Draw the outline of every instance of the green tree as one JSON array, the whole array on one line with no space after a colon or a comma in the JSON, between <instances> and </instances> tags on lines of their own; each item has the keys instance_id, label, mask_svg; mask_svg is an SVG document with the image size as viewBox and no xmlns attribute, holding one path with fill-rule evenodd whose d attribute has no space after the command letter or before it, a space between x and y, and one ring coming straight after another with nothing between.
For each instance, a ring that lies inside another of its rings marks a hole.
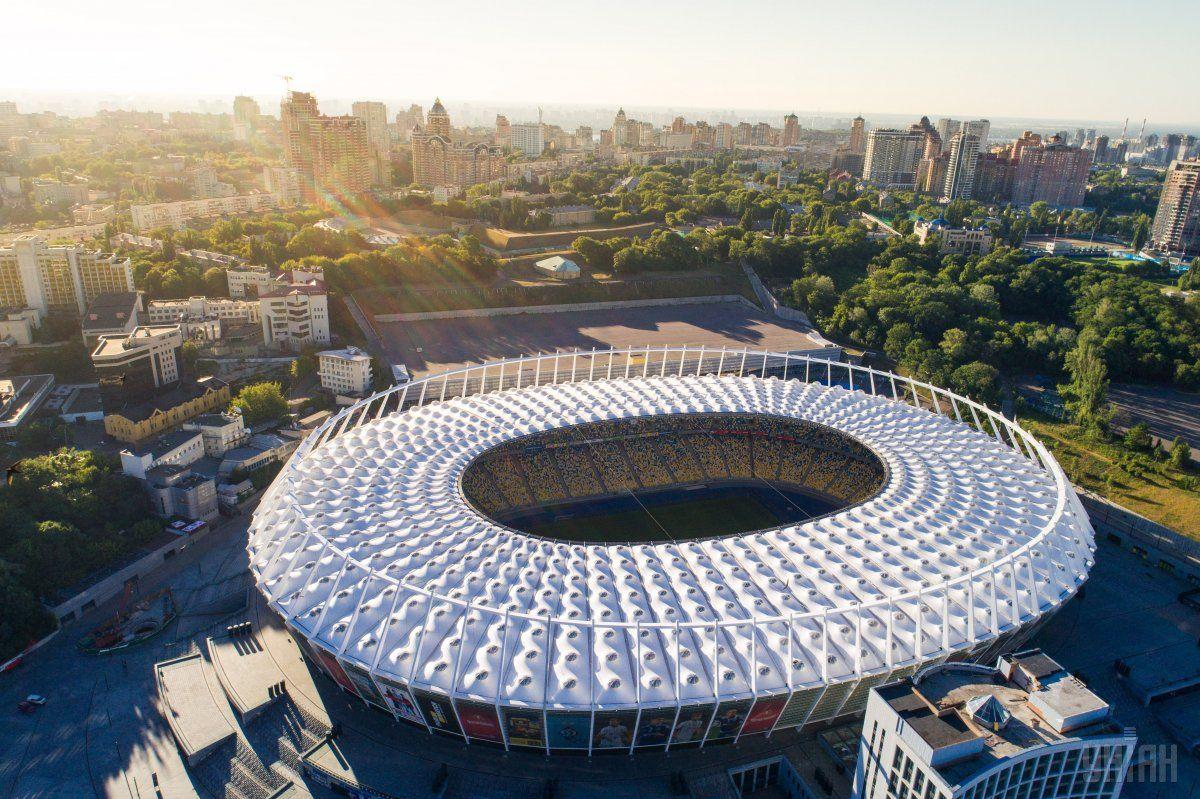
<instances>
[{"instance_id":1,"label":"green tree","mask_svg":"<svg viewBox=\"0 0 1200 799\"><path fill-rule=\"evenodd\" d=\"M1071 382L1058 387L1065 400L1065 407L1075 423L1087 430L1105 431L1113 413L1107 402L1107 367L1101 353L1097 334L1089 330L1079 337L1076 347L1066 357L1066 366Z\"/></svg>"},{"instance_id":2,"label":"green tree","mask_svg":"<svg viewBox=\"0 0 1200 799\"><path fill-rule=\"evenodd\" d=\"M205 296L214 297L223 297L228 295L228 284L225 270L214 266L203 273L203 283Z\"/></svg>"},{"instance_id":3,"label":"green tree","mask_svg":"<svg viewBox=\"0 0 1200 799\"><path fill-rule=\"evenodd\" d=\"M240 410L246 423L250 425L281 419L287 412L287 403L279 383L275 382L264 382L244 387L231 402L231 407Z\"/></svg>"},{"instance_id":4,"label":"green tree","mask_svg":"<svg viewBox=\"0 0 1200 799\"><path fill-rule=\"evenodd\" d=\"M614 252L608 244L587 236L582 236L574 240L572 245L573 249L580 254L590 268L606 273L612 269Z\"/></svg>"},{"instance_id":5,"label":"green tree","mask_svg":"<svg viewBox=\"0 0 1200 799\"><path fill-rule=\"evenodd\" d=\"M1148 425L1143 422L1138 422L1129 427L1123 438L1124 445L1129 448L1140 451L1149 451L1153 440Z\"/></svg>"},{"instance_id":6,"label":"green tree","mask_svg":"<svg viewBox=\"0 0 1200 799\"><path fill-rule=\"evenodd\" d=\"M1145 245L1149 235L1149 221L1145 218L1141 218L1138 222L1133 232L1131 243L1131 247L1134 252L1140 252Z\"/></svg>"},{"instance_id":7,"label":"green tree","mask_svg":"<svg viewBox=\"0 0 1200 799\"><path fill-rule=\"evenodd\" d=\"M958 393L986 404L995 404L999 397L999 372L993 366L978 361L974 361L957 368L951 374L950 380L951 388Z\"/></svg>"},{"instance_id":8,"label":"green tree","mask_svg":"<svg viewBox=\"0 0 1200 799\"><path fill-rule=\"evenodd\" d=\"M1190 468L1191 464L1191 447L1180 437L1176 437L1173 442L1170 449L1170 462L1173 467L1181 470Z\"/></svg>"}]
</instances>

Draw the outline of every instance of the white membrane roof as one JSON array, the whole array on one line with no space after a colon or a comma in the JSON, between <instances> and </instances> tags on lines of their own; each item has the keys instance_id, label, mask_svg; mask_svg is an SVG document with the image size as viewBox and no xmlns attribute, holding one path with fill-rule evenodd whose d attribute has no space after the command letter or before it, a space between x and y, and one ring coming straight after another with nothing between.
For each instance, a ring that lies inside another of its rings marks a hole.
<instances>
[{"instance_id":1,"label":"white membrane roof","mask_svg":"<svg viewBox=\"0 0 1200 799\"><path fill-rule=\"evenodd\" d=\"M998 440L952 419L885 398L801 381L711 375L566 383L500 391L417 407L363 424L327 441L287 468L255 513L248 550L259 588L288 623L313 642L386 679L490 702L580 709L682 703L787 692L930 661L983 644L1058 607L1085 581L1095 548L1091 528L1068 484ZM513 531L481 515L463 497L458 481L469 462L485 450L518 436L591 421L692 412L762 413L809 420L837 429L869 446L889 469L884 488L867 502L808 522L714 539L615 545L556 542Z\"/></svg>"}]
</instances>

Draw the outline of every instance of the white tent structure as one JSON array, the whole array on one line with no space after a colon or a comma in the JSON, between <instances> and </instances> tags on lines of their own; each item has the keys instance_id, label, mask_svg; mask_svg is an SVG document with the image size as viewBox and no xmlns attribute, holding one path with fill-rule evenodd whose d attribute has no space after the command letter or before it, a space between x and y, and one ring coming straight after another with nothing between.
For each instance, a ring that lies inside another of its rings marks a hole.
<instances>
[{"instance_id":1,"label":"white tent structure","mask_svg":"<svg viewBox=\"0 0 1200 799\"><path fill-rule=\"evenodd\" d=\"M250 529L250 563L260 591L317 663L348 690L408 721L468 739L551 750L708 744L862 711L871 687L947 659L989 660L1019 644L1081 587L1093 563L1094 539L1087 517L1055 461L1032 437L979 404L895 375L779 354L769 356L796 380L751 375L748 362L778 375L767 354L724 353L663 352L646 350L598 354L563 378L561 354L476 367L454 376L412 382L347 409L310 436L263 498ZM463 471L479 453L518 436L591 421L690 412L767 414L807 420L834 428L869 447L888 468L884 489L864 503L800 524L713 539L613 545L558 542L513 531L478 513L459 488Z\"/></svg>"}]
</instances>

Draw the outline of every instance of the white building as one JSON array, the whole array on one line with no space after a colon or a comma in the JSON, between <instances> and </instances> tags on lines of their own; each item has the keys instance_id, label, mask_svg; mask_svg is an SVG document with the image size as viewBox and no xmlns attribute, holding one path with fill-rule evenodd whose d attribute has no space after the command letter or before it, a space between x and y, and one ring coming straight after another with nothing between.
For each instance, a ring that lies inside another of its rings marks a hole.
<instances>
[{"instance_id":1,"label":"white building","mask_svg":"<svg viewBox=\"0 0 1200 799\"><path fill-rule=\"evenodd\" d=\"M889 129L878 129L869 131L863 169L863 179L880 188L912 189L915 185L916 167L922 152L924 137L922 133Z\"/></svg>"},{"instance_id":2,"label":"white building","mask_svg":"<svg viewBox=\"0 0 1200 799\"><path fill-rule=\"evenodd\" d=\"M32 309L25 308L0 311L0 346L27 346L33 343L33 331L38 325L38 313Z\"/></svg>"},{"instance_id":3,"label":"white building","mask_svg":"<svg viewBox=\"0 0 1200 799\"><path fill-rule=\"evenodd\" d=\"M538 123L519 123L509 126L509 145L511 149L518 150L528 157L536 158L541 155L545 147L544 132L542 124Z\"/></svg>"},{"instance_id":4,"label":"white building","mask_svg":"<svg viewBox=\"0 0 1200 799\"><path fill-rule=\"evenodd\" d=\"M183 228L189 220L243 215L264 212L278 207L281 201L277 195L269 193L253 194L131 206L132 226L136 232L161 228Z\"/></svg>"},{"instance_id":5,"label":"white building","mask_svg":"<svg viewBox=\"0 0 1200 799\"><path fill-rule=\"evenodd\" d=\"M226 272L226 277L229 296L235 299L250 297L256 297L267 290L271 283L272 279L270 271L266 266L246 265L229 268Z\"/></svg>"},{"instance_id":6,"label":"white building","mask_svg":"<svg viewBox=\"0 0 1200 799\"><path fill-rule=\"evenodd\" d=\"M281 206L294 206L300 203L300 175L299 170L283 166L265 166L262 172L262 184L265 191L278 197L278 201Z\"/></svg>"},{"instance_id":7,"label":"white building","mask_svg":"<svg viewBox=\"0 0 1200 799\"><path fill-rule=\"evenodd\" d=\"M941 198L944 203L959 199L969 199L973 196L976 170L980 152L981 141L977 135L962 130L951 137L949 144L949 155Z\"/></svg>"},{"instance_id":8,"label":"white building","mask_svg":"<svg viewBox=\"0 0 1200 799\"><path fill-rule=\"evenodd\" d=\"M164 466L188 466L206 455L205 448L201 432L185 429L168 433L160 438L145 445L122 450L120 454L122 470L125 474L145 481L148 472L155 467Z\"/></svg>"},{"instance_id":9,"label":"white building","mask_svg":"<svg viewBox=\"0 0 1200 799\"><path fill-rule=\"evenodd\" d=\"M230 450L240 446L249 438L249 432L245 426L242 415L238 410L232 410L227 412L204 414L185 422L181 428L185 431L192 431L200 434L203 442L203 451L205 456L219 458L223 456Z\"/></svg>"},{"instance_id":10,"label":"white building","mask_svg":"<svg viewBox=\"0 0 1200 799\"><path fill-rule=\"evenodd\" d=\"M286 284L260 295L260 315L265 345L297 350L305 346L329 344L330 336L327 296L323 282L316 280Z\"/></svg>"},{"instance_id":11,"label":"white building","mask_svg":"<svg viewBox=\"0 0 1200 799\"><path fill-rule=\"evenodd\" d=\"M258 324L260 320L260 307L258 301L195 296L184 299L151 301L146 311L150 324L161 324L181 322L190 319L200 319L208 317L217 317L222 324Z\"/></svg>"},{"instance_id":12,"label":"white building","mask_svg":"<svg viewBox=\"0 0 1200 799\"><path fill-rule=\"evenodd\" d=\"M357 347L349 347L344 349L323 351L318 354L318 372L322 388L338 395L364 395L370 392L372 385L371 357Z\"/></svg>"},{"instance_id":13,"label":"white building","mask_svg":"<svg viewBox=\"0 0 1200 799\"><path fill-rule=\"evenodd\" d=\"M563 281L579 279L581 273L580 267L574 261L558 256L553 256L537 261L534 265L535 270L553 279Z\"/></svg>"},{"instance_id":14,"label":"white building","mask_svg":"<svg viewBox=\"0 0 1200 799\"><path fill-rule=\"evenodd\" d=\"M87 203L89 199L89 185L85 182L74 182L70 183L52 180L33 179L33 200L40 205L74 205Z\"/></svg>"},{"instance_id":15,"label":"white building","mask_svg":"<svg viewBox=\"0 0 1200 799\"><path fill-rule=\"evenodd\" d=\"M995 668L966 663L934 665L900 681L870 689L853 788L854 799L998 799L1018 796L1027 799L1115 799L1120 792L1136 746L1136 732L1115 722L1106 703L1039 649L1001 657Z\"/></svg>"},{"instance_id":16,"label":"white building","mask_svg":"<svg viewBox=\"0 0 1200 799\"><path fill-rule=\"evenodd\" d=\"M39 319L47 313L60 312L82 316L90 302L103 293L135 291L131 260L77 246L48 246L42 237L31 234L22 234L14 239L10 247L0 247L0 307L33 309L39 312Z\"/></svg>"},{"instance_id":17,"label":"white building","mask_svg":"<svg viewBox=\"0 0 1200 799\"><path fill-rule=\"evenodd\" d=\"M92 362L102 385L109 379L131 387L136 384L149 388L160 389L179 382L178 352L184 342L180 325L138 326L129 335L100 336L91 355Z\"/></svg>"}]
</instances>

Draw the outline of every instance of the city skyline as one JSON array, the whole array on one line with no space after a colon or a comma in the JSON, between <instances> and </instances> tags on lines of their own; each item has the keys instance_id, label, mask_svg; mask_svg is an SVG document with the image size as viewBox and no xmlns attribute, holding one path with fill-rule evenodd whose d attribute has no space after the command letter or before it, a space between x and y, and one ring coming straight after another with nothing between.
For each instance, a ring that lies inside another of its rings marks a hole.
<instances>
[{"instance_id":1,"label":"city skyline","mask_svg":"<svg viewBox=\"0 0 1200 799\"><path fill-rule=\"evenodd\" d=\"M28 34L0 55L0 73L24 77L0 89L27 98L36 94L217 96L227 94L282 95L284 73L295 77L294 85L322 97L384 100L434 94L503 106L531 103L640 107L773 109L829 115L926 113L1022 119L1054 119L1105 122L1147 116L1161 125L1200 125L1200 103L1182 98L1173 82L1151 80L1152 76L1187 73L1187 33L1200 19L1198 8L1175 0L1157 0L1156 9L1174 24L1157 32L1153 56L1132 64L1119 47L1096 46L1114 35L1108 22L1125 8L1112 0L1086 4L1074 0L1048 7L1018 1L999 12L1004 18L1027 17L1038 24L1009 27L1006 39L994 36L996 20L981 10L950 8L917 17L896 14L873 1L839 9L760 3L738 9L750 35L729 37L729 19L714 7L666 4L637 10L642 35L630 37L627 16L610 5L579 3L571 16L550 13L457 28L446 39L437 10L420 6L368 10L375 23L346 32L308 25L318 9L306 0L285 17L274 4L246 6L219 0L203 20L187 22L197 39L219 40L223 46L179 58L179 21L169 14L139 15L137 0L117 0L102 18L82 13L86 27L62 27L60 10L21 4L12 15L14 25ZM40 59L37 71L20 68L36 56L36 42L50 37L77 55L61 61ZM938 43L927 58L898 54L895 42L921 40ZM112 38L132 33L138 38L132 47L112 48ZM396 31L420 32L397 46ZM462 18L487 12L468 3ZM588 67L563 70L564 62Z\"/></svg>"}]
</instances>

